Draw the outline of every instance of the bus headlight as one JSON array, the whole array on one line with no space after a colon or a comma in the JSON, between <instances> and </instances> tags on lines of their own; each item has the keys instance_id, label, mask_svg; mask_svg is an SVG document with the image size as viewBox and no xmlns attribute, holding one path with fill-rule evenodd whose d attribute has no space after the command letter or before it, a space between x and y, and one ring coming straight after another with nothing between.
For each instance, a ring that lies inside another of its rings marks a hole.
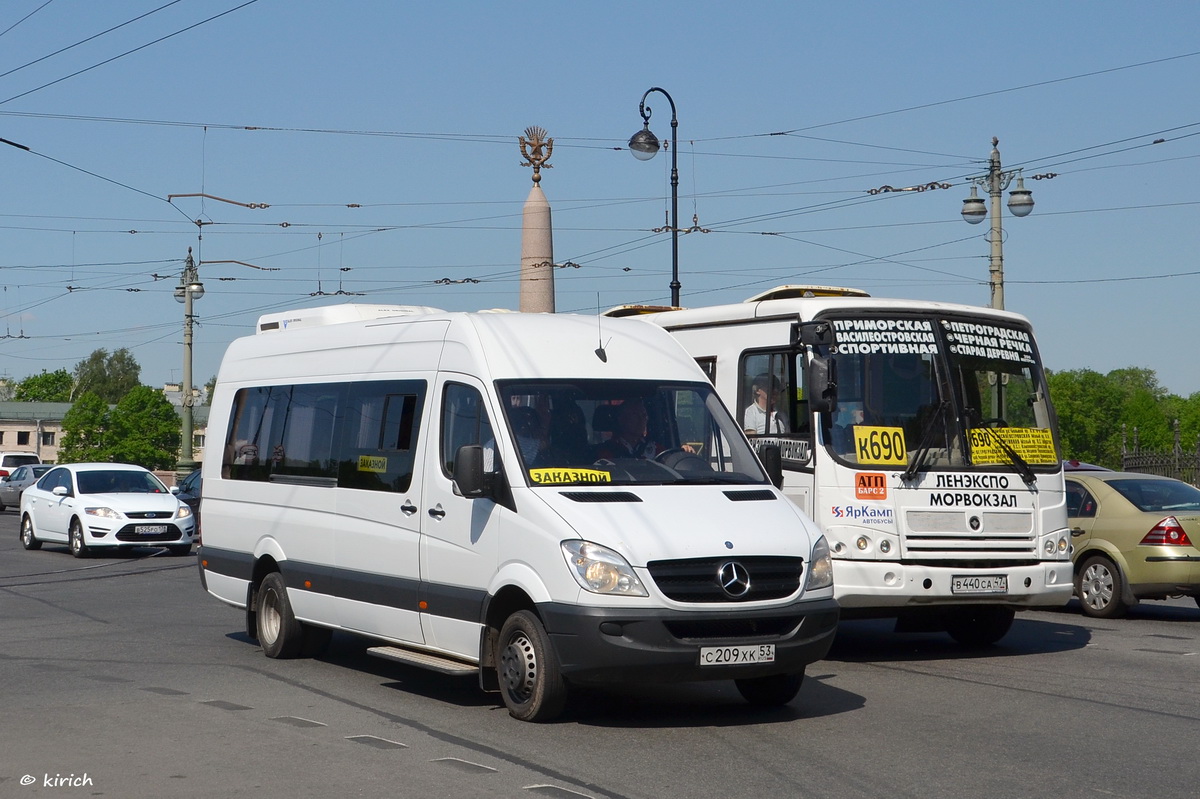
<instances>
[{"instance_id":1,"label":"bus headlight","mask_svg":"<svg viewBox=\"0 0 1200 799\"><path fill-rule=\"evenodd\" d=\"M829 546L825 537L820 535L813 547L806 583L805 590L812 590L830 587L833 583L833 566Z\"/></svg>"},{"instance_id":2,"label":"bus headlight","mask_svg":"<svg viewBox=\"0 0 1200 799\"><path fill-rule=\"evenodd\" d=\"M592 593L646 597L648 593L626 560L619 554L610 549L591 542L575 540L561 542L561 548L573 575L582 588Z\"/></svg>"}]
</instances>

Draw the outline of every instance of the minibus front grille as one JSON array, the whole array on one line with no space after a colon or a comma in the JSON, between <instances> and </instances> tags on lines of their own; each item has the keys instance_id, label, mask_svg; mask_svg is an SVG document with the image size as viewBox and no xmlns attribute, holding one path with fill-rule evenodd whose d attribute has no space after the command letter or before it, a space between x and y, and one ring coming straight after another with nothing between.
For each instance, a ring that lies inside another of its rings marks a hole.
<instances>
[{"instance_id":1,"label":"minibus front grille","mask_svg":"<svg viewBox=\"0 0 1200 799\"><path fill-rule=\"evenodd\" d=\"M704 603L750 602L779 599L790 596L799 590L804 569L804 559L796 557L768 556L706 558L649 562L647 567L656 585L663 594L674 601ZM722 587L721 574L723 567L731 563L740 565L748 579L749 588L741 595L733 596Z\"/></svg>"},{"instance_id":2,"label":"minibus front grille","mask_svg":"<svg viewBox=\"0 0 1200 799\"><path fill-rule=\"evenodd\" d=\"M562 496L576 502L589 503L632 503L643 502L639 496L631 492L616 492L607 491L603 492L562 492Z\"/></svg>"},{"instance_id":3,"label":"minibus front grille","mask_svg":"<svg viewBox=\"0 0 1200 799\"><path fill-rule=\"evenodd\" d=\"M693 621L679 620L664 622L668 632L677 639L690 642L741 640L759 638L775 639L789 635L802 623L804 617L790 616L782 617L718 619L713 618Z\"/></svg>"}]
</instances>

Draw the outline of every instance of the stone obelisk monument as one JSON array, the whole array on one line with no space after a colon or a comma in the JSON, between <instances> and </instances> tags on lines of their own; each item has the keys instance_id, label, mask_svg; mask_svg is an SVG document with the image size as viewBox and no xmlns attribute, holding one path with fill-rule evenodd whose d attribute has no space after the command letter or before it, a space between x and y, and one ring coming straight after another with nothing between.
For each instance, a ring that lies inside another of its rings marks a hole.
<instances>
[{"instance_id":1,"label":"stone obelisk monument","mask_svg":"<svg viewBox=\"0 0 1200 799\"><path fill-rule=\"evenodd\" d=\"M531 126L525 130L525 135L519 138L521 152L526 160L522 165L533 167L533 185L523 209L519 308L520 312L555 312L555 301L551 209L540 187L541 169L553 167L548 163L553 147L553 141L541 127Z\"/></svg>"}]
</instances>

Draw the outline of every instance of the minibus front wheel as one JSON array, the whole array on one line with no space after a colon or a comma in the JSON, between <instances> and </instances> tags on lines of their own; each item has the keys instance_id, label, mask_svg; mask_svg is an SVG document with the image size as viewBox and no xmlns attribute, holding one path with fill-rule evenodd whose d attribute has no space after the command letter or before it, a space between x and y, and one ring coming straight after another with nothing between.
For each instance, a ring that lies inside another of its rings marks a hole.
<instances>
[{"instance_id":1,"label":"minibus front wheel","mask_svg":"<svg viewBox=\"0 0 1200 799\"><path fill-rule=\"evenodd\" d=\"M496 668L504 703L513 717L524 721L539 722L551 720L560 714L565 705L567 693L565 681L561 674L557 655L541 621L530 611L522 610L511 615L502 627L496 652Z\"/></svg>"}]
</instances>

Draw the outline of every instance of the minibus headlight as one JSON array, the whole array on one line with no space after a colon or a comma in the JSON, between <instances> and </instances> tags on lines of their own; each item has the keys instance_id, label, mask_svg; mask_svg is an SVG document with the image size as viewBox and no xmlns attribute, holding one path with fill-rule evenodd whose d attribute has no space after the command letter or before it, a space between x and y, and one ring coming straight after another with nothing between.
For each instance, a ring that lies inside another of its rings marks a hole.
<instances>
[{"instance_id":1,"label":"minibus headlight","mask_svg":"<svg viewBox=\"0 0 1200 799\"><path fill-rule=\"evenodd\" d=\"M562 542L561 547L572 574L580 585L589 592L603 594L646 597L648 593L626 560L619 554L605 547L587 541L571 540Z\"/></svg>"},{"instance_id":2,"label":"minibus headlight","mask_svg":"<svg viewBox=\"0 0 1200 799\"><path fill-rule=\"evenodd\" d=\"M833 583L833 565L830 550L826 538L822 535L815 543L813 547L806 584L806 590L812 590L830 587Z\"/></svg>"}]
</instances>

